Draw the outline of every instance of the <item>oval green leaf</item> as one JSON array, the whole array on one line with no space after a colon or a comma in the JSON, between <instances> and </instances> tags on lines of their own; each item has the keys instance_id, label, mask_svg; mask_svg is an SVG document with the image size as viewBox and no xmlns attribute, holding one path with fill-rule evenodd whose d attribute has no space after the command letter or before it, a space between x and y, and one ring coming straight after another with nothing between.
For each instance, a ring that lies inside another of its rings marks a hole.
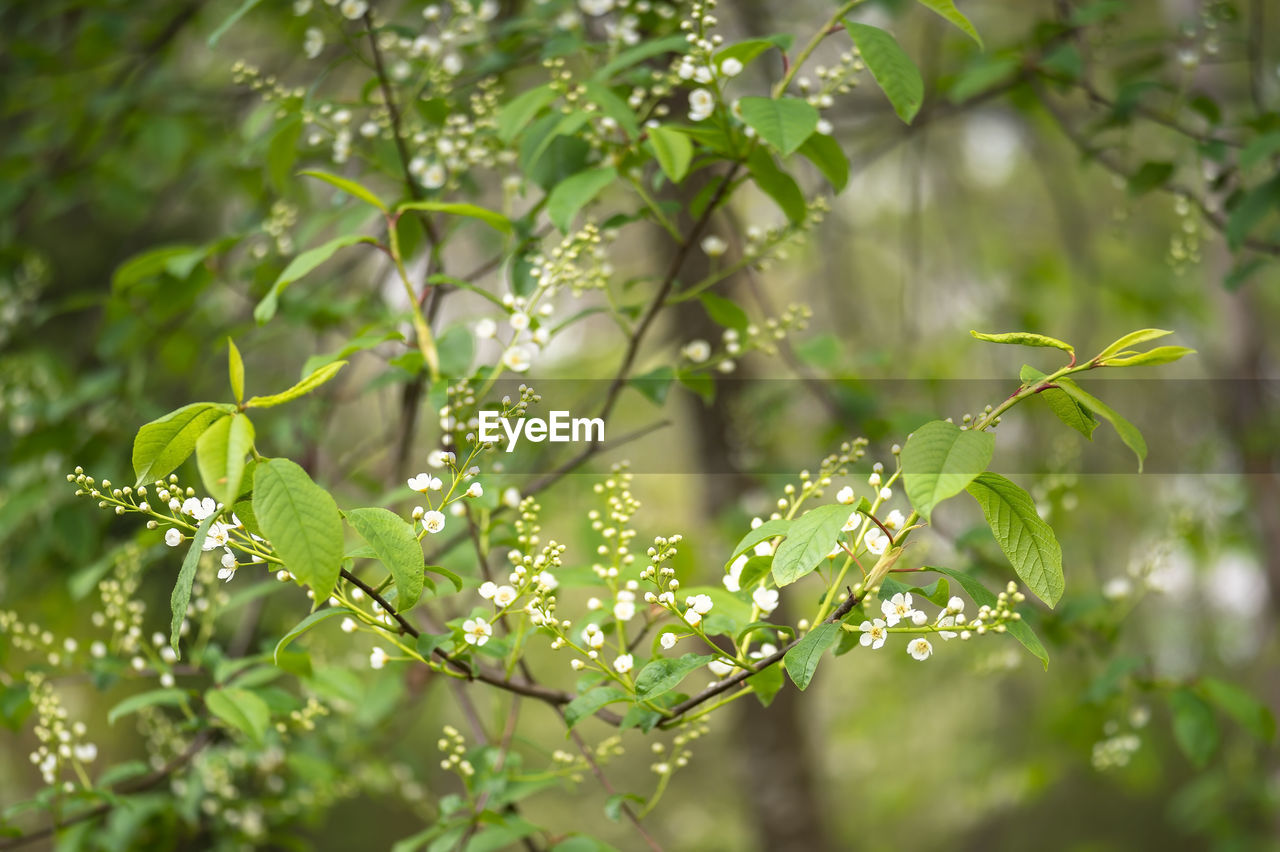
<instances>
[{"instance_id":1,"label":"oval green leaf","mask_svg":"<svg viewBox=\"0 0 1280 852\"><path fill-rule=\"evenodd\" d=\"M919 71L913 62L888 32L869 25L846 21L845 26L876 82L888 98L895 111L904 123L910 124L922 105L924 93L923 81Z\"/></svg>"},{"instance_id":2,"label":"oval green leaf","mask_svg":"<svg viewBox=\"0 0 1280 852\"><path fill-rule=\"evenodd\" d=\"M1061 549L1051 528L1041 519L1031 496L1013 482L997 474L984 473L969 484L967 490L978 502L997 542L1011 563L1017 575L1033 593L1052 608L1060 598L1064 587Z\"/></svg>"},{"instance_id":3,"label":"oval green leaf","mask_svg":"<svg viewBox=\"0 0 1280 852\"><path fill-rule=\"evenodd\" d=\"M912 505L926 521L930 520L933 508L939 503L959 493L989 465L994 449L994 436L987 433L961 429L952 423L939 420L927 423L913 433L902 450L901 458L904 489Z\"/></svg>"},{"instance_id":4,"label":"oval green leaf","mask_svg":"<svg viewBox=\"0 0 1280 852\"><path fill-rule=\"evenodd\" d=\"M330 596L339 575L343 554L343 530L337 505L328 492L316 485L302 468L290 460L277 458L261 461L256 465L252 506L258 523L286 567L300 583L313 589L317 603Z\"/></svg>"},{"instance_id":5,"label":"oval green leaf","mask_svg":"<svg viewBox=\"0 0 1280 852\"><path fill-rule=\"evenodd\" d=\"M742 97L738 104L743 121L755 131L759 138L775 148L785 157L793 153L814 133L820 118L818 110L806 101L797 98L785 97L777 99L762 97Z\"/></svg>"},{"instance_id":6,"label":"oval green leaf","mask_svg":"<svg viewBox=\"0 0 1280 852\"><path fill-rule=\"evenodd\" d=\"M403 612L412 607L419 599L423 591L425 562L421 545L411 525L393 512L379 507L352 509L345 513L347 521L370 546L392 575L397 591L397 610Z\"/></svg>"},{"instance_id":7,"label":"oval green leaf","mask_svg":"<svg viewBox=\"0 0 1280 852\"><path fill-rule=\"evenodd\" d=\"M199 438L209 426L224 416L235 411L235 407L229 404L201 402L187 405L146 424L139 429L133 445L132 460L138 485L162 478L172 472L191 455Z\"/></svg>"},{"instance_id":8,"label":"oval green leaf","mask_svg":"<svg viewBox=\"0 0 1280 852\"><path fill-rule=\"evenodd\" d=\"M790 584L812 572L828 555L835 546L843 525L847 522L852 512L851 507L839 504L819 506L802 515L791 523L787 537L777 549L772 565L773 576L779 587Z\"/></svg>"}]
</instances>

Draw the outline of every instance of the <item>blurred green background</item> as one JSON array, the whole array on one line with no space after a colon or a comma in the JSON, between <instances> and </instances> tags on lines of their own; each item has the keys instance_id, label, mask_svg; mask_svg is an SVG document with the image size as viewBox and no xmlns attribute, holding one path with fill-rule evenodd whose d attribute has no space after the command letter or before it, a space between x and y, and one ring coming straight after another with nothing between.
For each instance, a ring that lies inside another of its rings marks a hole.
<instances>
[{"instance_id":1,"label":"blurred green background","mask_svg":"<svg viewBox=\"0 0 1280 852\"><path fill-rule=\"evenodd\" d=\"M1223 716L1213 754L1199 767L1177 746L1166 687L1205 675L1231 681L1280 708L1280 498L1279 271L1272 251L1233 251L1211 222L1163 188L1119 179L1091 155L1102 149L1128 163L1171 162L1179 179L1214 194L1211 147L1115 101L1184 116L1199 92L1217 104L1220 124L1194 124L1205 134L1263 134L1277 124L1280 11L1265 2L1076 4L1096 12L1085 68L1111 105L1092 100L1069 56L1031 81L1016 72L1042 53L1042 30L1065 4L971 2L964 4L989 46L983 55L939 19L900 3L873 4L863 19L890 24L923 69L930 100L909 129L870 84L839 100L832 122L856 174L810 241L760 273L735 276L723 290L766 317L791 301L811 304L816 318L778 357L751 356L713 404L673 391L667 428L596 463L632 459L642 536L683 532L682 570L716 584L724 554L751 515L768 510L782 483L850 437L868 436L873 460L924 418L973 412L1017 386L1018 353L972 341L968 329L1043 331L1092 352L1134 327L1167 327L1200 353L1108 396L1145 431L1161 464L1139 477L1110 432L1088 446L1041 410L1019 408L1001 432L1018 478L1047 510L1063 545L1068 591L1057 611L1034 616L1053 661L1046 673L1013 642L953 643L928 664L857 652L827 665L803 697L789 687L768 710L739 702L718 717L649 823L670 849L1280 849L1280 753ZM225 397L222 338L236 338L258 391L287 386L308 356L332 351L388 308L370 270L352 262L258 328L251 309L278 267L209 263L123 291L112 287L113 271L131 256L162 243L203 244L237 232L266 254L279 250L267 228L287 202L305 224L339 216L263 166L272 143L271 110L230 74L242 57L293 85L315 77L302 52L305 24L283 3L264 3L209 46L235 2L6 2L0 24L0 606L63 635L89 637L96 583L137 528L74 498L63 476L77 464L100 477L127 478L131 438L140 424L189 401ZM303 809L300 848L382 848L423 826L421 813L457 782L435 769L440 724L458 719L449 685L388 670L367 679L372 729L426 786L425 805L388 778L332 765L308 768L319 796ZM402 391L394 382L365 387L385 359L375 351L357 356L358 376L260 424L258 440L301 461L338 494L365 500L397 481L391 421ZM550 789L526 803L537 821L637 849L634 836L604 815L606 796L587 779L573 795ZM958 508L944 514L920 559L1000 576L994 543L971 531L982 519ZM66 683L63 700L89 722L106 760L141 756L141 740L128 722L106 726L105 710L137 688L121 681L102 694L89 683ZM809 29L829 12L822 2L723 3L724 27L745 36ZM544 502L547 534L587 554L591 476L578 476ZM10 716L0 735L0 809L38 791L29 731ZM147 632L165 627L173 557L142 531ZM553 353L557 376L589 379L614 341L603 323ZM277 595L258 602L246 642L267 647L304 612L299 600ZM634 733L608 770L618 790L649 788L648 747ZM671 320L647 358L654 365L709 328L694 310ZM749 225L774 221L771 202L746 198L717 229L734 247ZM564 746L558 718L542 707L526 709L530 753ZM621 276L648 268L653 247L622 245L615 260ZM368 652L313 636L314 652L361 665ZM451 266L467 269L488 257L484 246L455 245ZM507 699L476 692L481 715L500 725ZM621 420L638 426L659 415L636 394ZM461 297L444 308L442 324L468 319L477 306ZM411 459L433 446L433 418L425 417ZM1083 131L1086 150L1064 131L1045 101ZM114 822L102 839L133 849L130 832ZM229 638L245 622L239 607L217 622ZM10 687L19 656L0 639ZM1269 211L1253 235L1263 242L1278 229ZM1249 183L1267 181L1275 162L1264 156ZM325 84L340 89L349 67L334 65ZM443 564L474 575L464 550ZM175 841L177 848L205 848L199 835ZM817 60L835 62L839 47L824 44Z\"/></svg>"}]
</instances>

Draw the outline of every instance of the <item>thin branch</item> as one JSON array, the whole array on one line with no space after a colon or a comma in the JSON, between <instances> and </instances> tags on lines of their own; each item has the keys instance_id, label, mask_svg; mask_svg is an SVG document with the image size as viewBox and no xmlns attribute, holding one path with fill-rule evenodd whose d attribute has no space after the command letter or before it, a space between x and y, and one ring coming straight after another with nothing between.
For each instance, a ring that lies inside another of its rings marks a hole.
<instances>
[{"instance_id":1,"label":"thin branch","mask_svg":"<svg viewBox=\"0 0 1280 852\"><path fill-rule=\"evenodd\" d=\"M574 728L569 728L569 734L599 783L610 796L616 795L616 791L605 775L603 771L578 732ZM650 848L656 852L662 852L662 848L648 832L632 808L624 800L620 807L621 812L625 815Z\"/></svg>"},{"instance_id":2,"label":"thin branch","mask_svg":"<svg viewBox=\"0 0 1280 852\"><path fill-rule=\"evenodd\" d=\"M1126 180L1130 179L1134 173L1109 151L1093 144L1071 121L1063 111L1036 81L1032 80L1031 85L1041 103L1065 135L1084 156L1114 174ZM1181 197L1197 207L1207 222L1220 233L1225 233L1227 225L1227 216L1204 196L1185 184L1174 181L1167 181L1154 188L1159 191ZM1253 237L1246 237L1240 242L1243 247L1280 258L1280 243Z\"/></svg>"}]
</instances>

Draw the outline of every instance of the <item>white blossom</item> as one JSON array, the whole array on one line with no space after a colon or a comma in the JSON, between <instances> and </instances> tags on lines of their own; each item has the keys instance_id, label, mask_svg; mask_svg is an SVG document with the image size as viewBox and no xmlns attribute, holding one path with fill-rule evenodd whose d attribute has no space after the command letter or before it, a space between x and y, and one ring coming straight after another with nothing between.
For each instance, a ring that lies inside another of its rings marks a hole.
<instances>
[{"instance_id":1,"label":"white blossom","mask_svg":"<svg viewBox=\"0 0 1280 852\"><path fill-rule=\"evenodd\" d=\"M727 251L728 245L723 239L715 235L708 235L702 239L700 245L704 253L711 257L718 257L722 255Z\"/></svg>"},{"instance_id":2,"label":"white blossom","mask_svg":"<svg viewBox=\"0 0 1280 852\"><path fill-rule=\"evenodd\" d=\"M932 646L928 640L923 637L917 637L909 642L907 646L907 652L915 659L919 661L925 661L933 652Z\"/></svg>"},{"instance_id":3,"label":"white blossom","mask_svg":"<svg viewBox=\"0 0 1280 852\"><path fill-rule=\"evenodd\" d=\"M734 664L722 658L718 658L707 664L712 673L719 678L723 678L733 672L735 668Z\"/></svg>"},{"instance_id":4,"label":"white blossom","mask_svg":"<svg viewBox=\"0 0 1280 852\"><path fill-rule=\"evenodd\" d=\"M436 509L425 513L422 519L422 527L429 533L435 534L440 532L444 529L446 520L444 514Z\"/></svg>"},{"instance_id":5,"label":"white blossom","mask_svg":"<svg viewBox=\"0 0 1280 852\"><path fill-rule=\"evenodd\" d=\"M501 608L511 605L517 599L517 592L511 585L500 585L495 591L493 598L495 605Z\"/></svg>"},{"instance_id":6,"label":"white blossom","mask_svg":"<svg viewBox=\"0 0 1280 852\"><path fill-rule=\"evenodd\" d=\"M381 647L374 647L371 652L370 657L370 666L375 670L384 668L388 658L386 653Z\"/></svg>"},{"instance_id":7,"label":"white blossom","mask_svg":"<svg viewBox=\"0 0 1280 852\"><path fill-rule=\"evenodd\" d=\"M775 589L769 589L762 587L757 587L752 594L752 599L754 603L762 612L766 616L773 612L777 607L779 602L779 592Z\"/></svg>"},{"instance_id":8,"label":"white blossom","mask_svg":"<svg viewBox=\"0 0 1280 852\"><path fill-rule=\"evenodd\" d=\"M614 660L613 667L618 673L625 674L631 671L634 663L633 656L629 653L621 655Z\"/></svg>"},{"instance_id":9,"label":"white blossom","mask_svg":"<svg viewBox=\"0 0 1280 852\"><path fill-rule=\"evenodd\" d=\"M662 648L668 650L674 647L678 639L677 635L672 632L663 632L660 637L660 643Z\"/></svg>"},{"instance_id":10,"label":"white blossom","mask_svg":"<svg viewBox=\"0 0 1280 852\"><path fill-rule=\"evenodd\" d=\"M881 602L881 610L889 626L894 626L904 619L910 619L915 611L912 596L909 592L895 594L888 600Z\"/></svg>"},{"instance_id":11,"label":"white blossom","mask_svg":"<svg viewBox=\"0 0 1280 852\"><path fill-rule=\"evenodd\" d=\"M504 354L502 360L504 365L515 372L526 372L531 366L534 353L530 346L523 344L517 344L508 348Z\"/></svg>"},{"instance_id":12,"label":"white blossom","mask_svg":"<svg viewBox=\"0 0 1280 852\"><path fill-rule=\"evenodd\" d=\"M881 648L884 644L888 635L885 622L878 618L873 621L863 621L859 628L861 632L860 643L863 647L870 646L873 650Z\"/></svg>"},{"instance_id":13,"label":"white blossom","mask_svg":"<svg viewBox=\"0 0 1280 852\"><path fill-rule=\"evenodd\" d=\"M428 473L421 473L407 480L408 487L413 490L420 493L424 493L430 490L441 490L442 484L440 479Z\"/></svg>"},{"instance_id":14,"label":"white blossom","mask_svg":"<svg viewBox=\"0 0 1280 852\"><path fill-rule=\"evenodd\" d=\"M704 88L697 88L689 93L689 117L693 122L701 121L711 115L715 108L715 99L713 93Z\"/></svg>"},{"instance_id":15,"label":"white blossom","mask_svg":"<svg viewBox=\"0 0 1280 852\"><path fill-rule=\"evenodd\" d=\"M696 339L686 344L681 351L683 356L692 363L703 363L711 356L711 346L706 340Z\"/></svg>"},{"instance_id":16,"label":"white blossom","mask_svg":"<svg viewBox=\"0 0 1280 852\"><path fill-rule=\"evenodd\" d=\"M213 499L207 497L200 500L191 496L185 500L181 506L181 511L185 514L192 516L195 520L202 521L206 519L216 511L217 505Z\"/></svg>"},{"instance_id":17,"label":"white blossom","mask_svg":"<svg viewBox=\"0 0 1280 852\"><path fill-rule=\"evenodd\" d=\"M724 578L722 578L723 584L728 591L734 593L740 591L741 587L740 583L741 573L748 559L745 554L740 556L731 563Z\"/></svg>"},{"instance_id":18,"label":"white blossom","mask_svg":"<svg viewBox=\"0 0 1280 852\"><path fill-rule=\"evenodd\" d=\"M166 531L164 538L166 544L171 547L179 546L183 542L183 537L180 531L175 528L171 528Z\"/></svg>"},{"instance_id":19,"label":"white blossom","mask_svg":"<svg viewBox=\"0 0 1280 852\"><path fill-rule=\"evenodd\" d=\"M368 3L364 0L343 0L340 6L340 11L343 16L350 20L354 20L363 17L368 9Z\"/></svg>"},{"instance_id":20,"label":"white blossom","mask_svg":"<svg viewBox=\"0 0 1280 852\"><path fill-rule=\"evenodd\" d=\"M465 642L478 647L484 645L492 635L492 627L482 618L464 620L463 627L463 637Z\"/></svg>"},{"instance_id":21,"label":"white blossom","mask_svg":"<svg viewBox=\"0 0 1280 852\"><path fill-rule=\"evenodd\" d=\"M735 57L728 57L721 63L720 70L721 74L726 77L734 77L741 73L743 69L743 63Z\"/></svg>"}]
</instances>

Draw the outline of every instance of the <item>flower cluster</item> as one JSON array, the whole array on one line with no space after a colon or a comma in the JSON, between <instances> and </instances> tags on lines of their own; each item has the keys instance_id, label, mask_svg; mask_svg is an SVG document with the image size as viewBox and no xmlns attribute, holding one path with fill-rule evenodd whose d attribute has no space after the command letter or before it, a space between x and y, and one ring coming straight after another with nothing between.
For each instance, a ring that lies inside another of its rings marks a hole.
<instances>
[{"instance_id":1,"label":"flower cluster","mask_svg":"<svg viewBox=\"0 0 1280 852\"><path fill-rule=\"evenodd\" d=\"M681 356L688 362L690 370L714 370L721 373L732 373L736 368L738 358L750 351L759 351L768 355L777 355L777 342L784 340L790 332L805 329L813 313L807 305L788 305L779 317L766 319L763 328L755 323L749 323L740 331L735 328L726 328L722 333L722 349L717 353L708 341L701 339L691 340L681 348Z\"/></svg>"},{"instance_id":2,"label":"flower cluster","mask_svg":"<svg viewBox=\"0 0 1280 852\"><path fill-rule=\"evenodd\" d=\"M845 630L857 634L860 646L877 650L885 646L892 633L921 634L907 641L906 652L917 661L924 661L933 654L933 645L926 636L935 635L945 641L957 638L968 640L974 635L1006 632L1008 623L1021 620L1021 615L1012 606L1025 600L1025 596L1011 581L1005 590L999 593L994 606L982 604L975 618L970 620L964 613L965 601L953 595L932 620L923 609L919 609L911 592L896 592L887 599L881 600L879 617L863 620L856 628L851 624L844 625Z\"/></svg>"}]
</instances>

